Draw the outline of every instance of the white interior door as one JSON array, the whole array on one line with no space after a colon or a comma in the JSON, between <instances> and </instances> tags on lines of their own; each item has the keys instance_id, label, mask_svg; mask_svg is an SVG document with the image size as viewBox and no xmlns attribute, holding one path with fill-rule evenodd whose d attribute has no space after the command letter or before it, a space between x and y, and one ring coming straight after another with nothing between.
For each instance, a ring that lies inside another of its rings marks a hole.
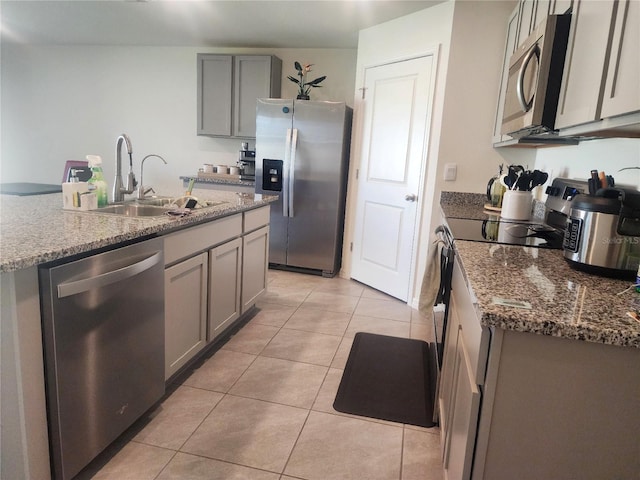
<instances>
[{"instance_id":1,"label":"white interior door","mask_svg":"<svg viewBox=\"0 0 640 480\"><path fill-rule=\"evenodd\" d=\"M365 72L365 95L362 114L362 137L357 184L356 215L354 225L351 277L406 302L408 298L414 253L418 197L423 160L426 154L430 83L432 76L433 56L426 56L404 61L368 68Z\"/></svg>"}]
</instances>

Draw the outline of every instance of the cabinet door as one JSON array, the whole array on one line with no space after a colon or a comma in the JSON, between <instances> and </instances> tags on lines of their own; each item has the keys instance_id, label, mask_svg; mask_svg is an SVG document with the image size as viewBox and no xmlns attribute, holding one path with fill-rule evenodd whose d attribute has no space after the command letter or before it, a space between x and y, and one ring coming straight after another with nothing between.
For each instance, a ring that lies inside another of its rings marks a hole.
<instances>
[{"instance_id":1,"label":"cabinet door","mask_svg":"<svg viewBox=\"0 0 640 480\"><path fill-rule=\"evenodd\" d=\"M450 419L446 439L443 466L447 473L446 477L450 480L457 479L470 479L473 458L480 403L480 391L473 378L471 366L467 352L462 327L457 330L458 341L455 356Z\"/></svg>"},{"instance_id":2,"label":"cabinet door","mask_svg":"<svg viewBox=\"0 0 640 480\"><path fill-rule=\"evenodd\" d=\"M620 0L616 6L615 21L604 92L601 115L601 119L632 112L640 111L640 55L639 51L640 45L640 2L633 0Z\"/></svg>"},{"instance_id":3,"label":"cabinet door","mask_svg":"<svg viewBox=\"0 0 640 480\"><path fill-rule=\"evenodd\" d=\"M551 4L550 6L549 13L559 15L569 12L572 6L572 0L551 0Z\"/></svg>"},{"instance_id":4,"label":"cabinet door","mask_svg":"<svg viewBox=\"0 0 640 480\"><path fill-rule=\"evenodd\" d=\"M520 0L520 13L518 23L518 47L522 45L528 37L533 28L533 21L535 16L536 0Z\"/></svg>"},{"instance_id":5,"label":"cabinet door","mask_svg":"<svg viewBox=\"0 0 640 480\"><path fill-rule=\"evenodd\" d=\"M531 31L534 31L548 16L550 12L551 4L551 0L537 0L536 3L535 8L532 19L532 23Z\"/></svg>"},{"instance_id":6,"label":"cabinet door","mask_svg":"<svg viewBox=\"0 0 640 480\"><path fill-rule=\"evenodd\" d=\"M444 343L443 362L438 385L437 397L441 436L441 444L443 460L446 452L446 447L450 433L450 425L452 414L453 391L455 382L456 360L456 356L458 337L457 332L459 328L459 321L457 311L453 302L451 302L450 307L448 321Z\"/></svg>"},{"instance_id":7,"label":"cabinet door","mask_svg":"<svg viewBox=\"0 0 640 480\"><path fill-rule=\"evenodd\" d=\"M261 295L266 291L268 263L269 237L269 227L264 227L260 229L248 234L243 237L243 256L242 279L242 314L253 306Z\"/></svg>"},{"instance_id":8,"label":"cabinet door","mask_svg":"<svg viewBox=\"0 0 640 480\"><path fill-rule=\"evenodd\" d=\"M240 315L241 274L242 258L242 239L238 238L212 249L209 253L209 325L208 340L211 341L235 321Z\"/></svg>"},{"instance_id":9,"label":"cabinet door","mask_svg":"<svg viewBox=\"0 0 640 480\"><path fill-rule=\"evenodd\" d=\"M603 75L613 11L614 2L576 0L574 4L566 58L563 75L555 126L559 129L578 125L599 119L603 88Z\"/></svg>"},{"instance_id":10,"label":"cabinet door","mask_svg":"<svg viewBox=\"0 0 640 480\"><path fill-rule=\"evenodd\" d=\"M165 380L174 374L200 351L206 344L207 292L207 254L203 253L165 269Z\"/></svg>"},{"instance_id":11,"label":"cabinet door","mask_svg":"<svg viewBox=\"0 0 640 480\"><path fill-rule=\"evenodd\" d=\"M256 107L258 98L269 98L271 94L271 66L272 56L235 56L234 61L234 111L233 128L235 136L256 138Z\"/></svg>"},{"instance_id":12,"label":"cabinet door","mask_svg":"<svg viewBox=\"0 0 640 480\"><path fill-rule=\"evenodd\" d=\"M198 117L197 134L210 135L230 136L232 132L232 81L233 57L229 55L198 54L198 97L197 101Z\"/></svg>"},{"instance_id":13,"label":"cabinet door","mask_svg":"<svg viewBox=\"0 0 640 480\"><path fill-rule=\"evenodd\" d=\"M518 20L518 8L515 8L509 18L507 28L507 35L504 53L501 80L495 121L494 126L494 132L492 140L495 143L511 139L509 135L501 135L502 118L504 111L504 100L507 86L509 70L509 62L516 47L516 43Z\"/></svg>"}]
</instances>

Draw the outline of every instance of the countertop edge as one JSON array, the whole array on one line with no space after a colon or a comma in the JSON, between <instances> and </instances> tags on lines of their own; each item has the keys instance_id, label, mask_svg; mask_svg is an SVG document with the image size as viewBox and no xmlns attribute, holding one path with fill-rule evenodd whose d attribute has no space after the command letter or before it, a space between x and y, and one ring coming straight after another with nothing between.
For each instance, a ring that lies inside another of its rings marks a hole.
<instances>
[{"instance_id":1,"label":"countertop edge","mask_svg":"<svg viewBox=\"0 0 640 480\"><path fill-rule=\"evenodd\" d=\"M624 316L624 307L616 310L608 317L606 309L596 313L577 313L567 310L564 316L574 321L556 320L552 312L540 309L531 313L517 309L500 308L491 304L490 293L486 290L474 288L479 277L479 272L470 272L469 268L479 268L484 264L472 258L465 258L465 253L459 250L472 251L476 249L487 249L493 244L460 240L455 240L456 258L462 272L465 285L470 296L480 325L484 327L563 338L625 348L640 348L640 322ZM562 252L545 250L538 253L553 265L556 261L555 254L561 262L556 264L564 283L585 284L594 283L612 297L617 297L614 292L622 291L628 285L622 280L600 278L572 270L562 260ZM454 193L441 197L441 213L446 222L448 212L463 207L469 218L477 218L487 214L482 210L482 195L464 194L458 199ZM505 252L518 252L522 247L504 246ZM634 298L620 299L623 305L625 301L633 302Z\"/></svg>"},{"instance_id":2,"label":"countertop edge","mask_svg":"<svg viewBox=\"0 0 640 480\"><path fill-rule=\"evenodd\" d=\"M246 198L245 203L237 204L228 203L194 212L183 217L142 217L136 218L120 217L121 222L128 222L125 226L116 228L104 227L108 231L87 235L86 241L80 241L68 246L57 246L49 248L44 247L32 254L24 253L10 254L0 262L0 273L9 273L46 263L116 245L141 238L163 235L186 228L264 206L276 200L277 196L263 196L259 198ZM104 214L93 212L86 212L62 211L60 202L58 207L57 197L51 207L57 216L55 221L66 220L76 220L81 223L90 219L96 224L101 223L97 219L102 217L105 223L110 222L109 225L118 223L117 215ZM42 237L46 237L46 232L32 232L36 228L43 230L47 228L39 225L36 227L25 225L25 243L29 241L42 241ZM0 223L4 234L7 229L15 228L14 224ZM9 197L18 202L27 197ZM8 197L3 197L3 203L7 202ZM47 212L43 212L43 216L47 217ZM53 194L58 196L62 194Z\"/></svg>"}]
</instances>

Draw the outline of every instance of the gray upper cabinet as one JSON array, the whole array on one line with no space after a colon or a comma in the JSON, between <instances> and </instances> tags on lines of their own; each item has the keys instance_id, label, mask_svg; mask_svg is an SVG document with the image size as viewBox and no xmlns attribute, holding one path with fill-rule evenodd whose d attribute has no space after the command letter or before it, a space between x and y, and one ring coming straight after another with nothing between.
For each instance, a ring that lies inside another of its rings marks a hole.
<instances>
[{"instance_id":1,"label":"gray upper cabinet","mask_svg":"<svg viewBox=\"0 0 640 480\"><path fill-rule=\"evenodd\" d=\"M559 15L564 14L571 11L572 5L572 0L550 0L550 4L549 13Z\"/></svg>"},{"instance_id":2,"label":"gray upper cabinet","mask_svg":"<svg viewBox=\"0 0 640 480\"><path fill-rule=\"evenodd\" d=\"M493 143L495 147L517 145L517 140L500 134L500 128L509 60L512 53L525 41L532 30L551 14L571 13L571 25L555 122L559 137L575 138L622 137L637 137L640 133L640 58L637 51L640 44L640 3L636 0L520 0L507 23L507 37L493 138ZM523 146L538 147L534 142Z\"/></svg>"},{"instance_id":3,"label":"gray upper cabinet","mask_svg":"<svg viewBox=\"0 0 640 480\"><path fill-rule=\"evenodd\" d=\"M510 136L501 134L502 120L504 109L504 102L508 78L509 68L509 61L516 47L519 13L519 9L516 7L510 16L508 22L507 36L505 50L503 56L503 64L497 109L494 126L493 143L497 143L510 140Z\"/></svg>"},{"instance_id":4,"label":"gray upper cabinet","mask_svg":"<svg viewBox=\"0 0 640 480\"><path fill-rule=\"evenodd\" d=\"M573 8L573 18L556 122L556 127L561 129L584 125L584 132L597 132L604 128L618 133L608 136L626 136L623 131L627 129L629 133L640 131L640 127L637 123L637 114L640 110L640 57L637 50L640 43L640 6L636 0L597 1L575 0Z\"/></svg>"},{"instance_id":5,"label":"gray upper cabinet","mask_svg":"<svg viewBox=\"0 0 640 480\"><path fill-rule=\"evenodd\" d=\"M280 59L274 56L262 55L237 55L197 54L198 69L197 130L198 135L229 137L255 138L255 119L256 99L261 98L276 98L280 97L282 63Z\"/></svg>"},{"instance_id":6,"label":"gray upper cabinet","mask_svg":"<svg viewBox=\"0 0 640 480\"><path fill-rule=\"evenodd\" d=\"M612 42L605 82L601 113L601 118L606 118L640 111L640 55L637 51L640 47L640 2L633 0L622 0L617 3L615 19L612 35Z\"/></svg>"},{"instance_id":7,"label":"gray upper cabinet","mask_svg":"<svg viewBox=\"0 0 640 480\"><path fill-rule=\"evenodd\" d=\"M594 2L581 0L574 2L571 27L556 118L556 128L560 129L594 121L599 119L599 102L601 98L602 74L606 64L609 33L614 9L614 2Z\"/></svg>"},{"instance_id":8,"label":"gray upper cabinet","mask_svg":"<svg viewBox=\"0 0 640 480\"><path fill-rule=\"evenodd\" d=\"M198 54L198 135L209 135L232 136L231 124L232 114L233 64L233 57L226 55L218 55Z\"/></svg>"},{"instance_id":9,"label":"gray upper cabinet","mask_svg":"<svg viewBox=\"0 0 640 480\"><path fill-rule=\"evenodd\" d=\"M517 47L519 47L526 41L528 37L542 21L546 19L550 10L552 0L521 0L516 8L517 14Z\"/></svg>"}]
</instances>

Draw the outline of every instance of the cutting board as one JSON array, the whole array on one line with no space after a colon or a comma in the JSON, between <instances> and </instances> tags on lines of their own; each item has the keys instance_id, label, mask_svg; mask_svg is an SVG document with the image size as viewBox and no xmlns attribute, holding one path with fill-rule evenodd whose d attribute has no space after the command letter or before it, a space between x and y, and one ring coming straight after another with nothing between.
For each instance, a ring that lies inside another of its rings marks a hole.
<instances>
[{"instance_id":1,"label":"cutting board","mask_svg":"<svg viewBox=\"0 0 640 480\"><path fill-rule=\"evenodd\" d=\"M59 184L47 184L23 182L17 182L13 183L0 183L0 194L23 196L57 193L62 191L62 186Z\"/></svg>"}]
</instances>

